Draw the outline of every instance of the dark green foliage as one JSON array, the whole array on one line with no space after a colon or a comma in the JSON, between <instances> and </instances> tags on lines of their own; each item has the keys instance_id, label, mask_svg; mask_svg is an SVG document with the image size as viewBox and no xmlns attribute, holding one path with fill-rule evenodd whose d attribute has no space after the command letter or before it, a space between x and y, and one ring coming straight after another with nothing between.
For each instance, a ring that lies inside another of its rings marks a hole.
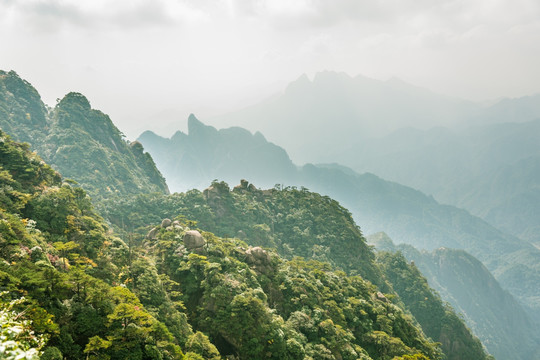
<instances>
[{"instance_id":1,"label":"dark green foliage","mask_svg":"<svg viewBox=\"0 0 540 360\"><path fill-rule=\"evenodd\" d=\"M0 128L7 133L12 135L17 134L18 141L31 142L40 141L41 134L48 125L46 118L47 110L38 93L29 83L19 77L14 71L6 72L0 70Z\"/></svg>"},{"instance_id":2,"label":"dark green foliage","mask_svg":"<svg viewBox=\"0 0 540 360\"><path fill-rule=\"evenodd\" d=\"M106 217L119 227L138 229L152 221L156 222L163 218L181 214L187 218L197 220L198 226L225 237L247 237L252 245L257 245L276 248L281 255L289 258L296 255L328 262L335 266L360 274L378 285L383 286L377 269L373 262L373 255L366 243L359 228L355 225L350 213L336 202L328 197L293 187L279 188L261 191L246 183L231 190L225 182L213 182L210 188L202 193L196 190L185 193L176 193L170 196L162 196L158 194L141 195L131 198L118 198L106 203Z\"/></svg>"},{"instance_id":3,"label":"dark green foliage","mask_svg":"<svg viewBox=\"0 0 540 360\"><path fill-rule=\"evenodd\" d=\"M262 191L255 189L245 182L231 191L226 183L215 181L204 193L194 190L187 193L164 196L158 194L144 195L129 199L115 199L114 206L109 207L108 217L116 223L135 229L143 229L143 224L151 219L155 221L179 213L196 220L196 224L183 219L188 225L209 229L222 236L238 236L250 244L276 248L281 255L291 258L293 254L300 254L306 257L329 262L353 274L359 274L377 284L386 292L392 292L392 286L385 282L369 248L348 212L331 199L302 189L276 187L275 189ZM317 333L316 326L295 319L305 318L301 313L305 307L321 306L332 314L332 323L343 327L347 320L354 317L354 311L367 311L360 307L356 310L349 310L350 316L345 311L350 305L334 300L301 295L316 292L315 281L302 280L302 287L289 287L287 281L280 285L280 292L273 288L266 289L267 280L261 284L267 295L284 319L290 318L302 328L307 339ZM456 357L468 352L477 353L480 360L486 356L478 342L450 309L444 307L438 297L434 295L417 270L404 279L399 277L387 278L395 286L399 287L413 284L428 295L418 298L419 303L415 305L412 297L401 300L408 306L423 306L439 310L423 313L420 309L408 310L428 320L420 323L429 327L439 323L439 330L429 329L429 335L436 341L442 340L440 325L449 317L456 317L459 322L454 331L443 335L461 343L463 347ZM198 284L205 276L203 261L198 257L192 257L191 262L197 261L198 266L190 266L190 272L183 272L183 293L189 295L185 303L189 311L195 311L200 302L193 302L193 298L203 297L203 291ZM363 332L376 331L390 332L404 338L408 337L406 322L395 321L391 328L388 324L388 316L380 314L378 327L373 328L368 318L358 322L358 333L352 333L357 339ZM379 343L392 348L400 348L400 342L391 341L381 334L376 333L366 340L366 344ZM171 251L175 248L173 234L161 234L159 245ZM164 268L181 267L176 257L163 257ZM335 277L326 286L334 292L344 292L334 287L340 282ZM228 304L232 299L219 292L222 287L216 286L216 299L225 299ZM303 268L311 269L309 263L303 263L293 272L301 272ZM302 347L301 352L307 355L312 347L307 345ZM354 285L358 291L364 286L358 283ZM443 349L450 353L453 347L447 346ZM303 289L301 293L294 293L295 289ZM417 346L404 342L403 346ZM320 346L331 346L326 343Z\"/></svg>"},{"instance_id":4,"label":"dark green foliage","mask_svg":"<svg viewBox=\"0 0 540 360\"><path fill-rule=\"evenodd\" d=\"M70 93L62 99L51 113L51 131L47 134L46 147L39 149L48 162L62 171L63 175L75 179L95 197L108 196L115 193L124 194L130 194L149 191L168 191L164 180L159 174L148 155L144 154L140 146L131 146L123 140L123 136L107 116L99 111L91 109L88 100L79 93Z\"/></svg>"},{"instance_id":5,"label":"dark green foliage","mask_svg":"<svg viewBox=\"0 0 540 360\"><path fill-rule=\"evenodd\" d=\"M182 241L183 235L189 228L189 220L179 220L180 227L159 228L155 239L146 240L146 246L155 257L157 270L180 284L183 302L194 329L207 333L223 355L235 355L242 359L258 359L267 358L286 359L323 358L324 354L329 359L390 359L395 355L423 353L430 358L440 358L437 347L425 339L423 333L411 323L411 319L401 309L384 298L377 298L376 287L359 276L347 276L343 271L334 271L331 265L314 260L306 261L300 258L286 261L270 250L255 250L239 240L219 238L210 233L203 233L206 241L205 249L197 253L187 250ZM377 336L386 338L388 342L382 345L371 339ZM193 346L193 335L186 345L192 350L201 346ZM253 252L259 253L258 261L253 260Z\"/></svg>"},{"instance_id":6,"label":"dark green foliage","mask_svg":"<svg viewBox=\"0 0 540 360\"><path fill-rule=\"evenodd\" d=\"M62 354L58 348L54 347L47 347L44 351L40 358L40 360L63 360L63 358Z\"/></svg>"},{"instance_id":7,"label":"dark green foliage","mask_svg":"<svg viewBox=\"0 0 540 360\"><path fill-rule=\"evenodd\" d=\"M409 264L401 253L380 252L378 256L378 262L388 280L393 284L393 288L420 324L426 335L441 343L442 349L449 360L468 359L488 359L479 340L473 337L462 321L448 305L443 304L438 294L433 291L414 264Z\"/></svg>"},{"instance_id":8,"label":"dark green foliage","mask_svg":"<svg viewBox=\"0 0 540 360\"><path fill-rule=\"evenodd\" d=\"M136 142L131 144L125 141L122 134L114 125L108 116L99 111L92 109L87 99L79 93L69 93L51 110L46 108L35 89L27 82L19 78L16 73L0 71L0 128L18 140L27 142L53 167L61 172L64 176L74 179L95 198L99 198L116 194L130 194L155 191L169 193L164 179L159 172L149 154L143 152L142 146Z\"/></svg>"},{"instance_id":9,"label":"dark green foliage","mask_svg":"<svg viewBox=\"0 0 540 360\"><path fill-rule=\"evenodd\" d=\"M132 278L122 275L130 270L129 258L125 256L127 245L109 232L102 218L97 215L84 191L61 182L60 176L23 145L17 144L0 130L0 193L0 291L8 290L13 298L25 295L25 308L18 309L32 331L49 342L42 356L47 359L66 358L72 359L97 358L124 359L183 359L180 346L192 333L185 316L179 312L163 292L159 300L150 298L141 292L141 299L148 303L148 311L136 295L127 288L113 285ZM150 278L154 285L161 283L159 277ZM152 306L155 301L161 302L158 312ZM146 281L148 277L141 275L140 282ZM164 324L165 319L171 330ZM170 332L175 331L176 337Z\"/></svg>"}]
</instances>

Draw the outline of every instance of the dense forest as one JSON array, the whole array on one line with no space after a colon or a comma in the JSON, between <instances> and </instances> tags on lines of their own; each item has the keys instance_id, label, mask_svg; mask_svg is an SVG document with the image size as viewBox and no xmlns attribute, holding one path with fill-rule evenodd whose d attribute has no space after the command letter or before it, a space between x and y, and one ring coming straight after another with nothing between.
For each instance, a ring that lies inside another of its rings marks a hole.
<instances>
[{"instance_id":1,"label":"dense forest","mask_svg":"<svg viewBox=\"0 0 540 360\"><path fill-rule=\"evenodd\" d=\"M274 231L259 224L247 225L257 216L263 216L264 209L255 210L236 225L223 228L223 233L235 231L237 236L224 235L220 237L203 230L203 221L190 220L191 213L177 208L174 221L160 218L136 229L134 220L120 219L118 236L96 212L84 190L62 177L25 146L14 142L3 131L0 135L2 227L0 236L3 260L0 264L2 296L2 317L8 325L2 328L6 357L41 355L41 359L125 359L216 359L226 355L242 359L260 358L337 359L430 359L450 358L486 357L479 343L454 314L456 325L437 330L421 327L411 314L413 309L404 305L407 300L405 289L416 286L433 293L416 269L402 260L377 259L347 212L332 200L304 190L286 189L274 190L264 195L271 206L291 216L290 221L276 222ZM267 247L272 240L278 249L297 246L284 240L294 218L299 225L324 211L327 217L312 234L298 233L295 239L319 239L320 244L321 259L304 259L290 254L286 258ZM231 192L225 184L215 182L216 194L233 208L249 211L246 193L254 190L247 183ZM410 284L397 285L388 269L388 260L396 262L409 279ZM213 195L198 192L176 195L202 201ZM461 341L460 354L450 350L444 340L452 337L451 345ZM424 335L427 331L443 334L438 345ZM134 214L142 224L149 209L142 207ZM153 194L155 198L175 202L174 196ZM347 261L347 252L354 250L357 262ZM324 247L325 241L339 243L335 250ZM193 202L186 205L196 210L203 205ZM200 213L211 212L208 205ZM140 201L146 196L131 198Z\"/></svg>"},{"instance_id":2,"label":"dense forest","mask_svg":"<svg viewBox=\"0 0 540 360\"><path fill-rule=\"evenodd\" d=\"M96 200L116 194L124 195L152 191L168 193L169 191L164 178L157 169L151 156L143 151L141 144L137 142L128 142L109 117L98 110L92 109L88 100L82 94L73 92L58 100L55 107L50 109L42 102L39 94L30 83L22 79L14 71L6 72L0 70L0 128L18 141L28 142L49 165L62 172L63 176L74 179Z\"/></svg>"}]
</instances>

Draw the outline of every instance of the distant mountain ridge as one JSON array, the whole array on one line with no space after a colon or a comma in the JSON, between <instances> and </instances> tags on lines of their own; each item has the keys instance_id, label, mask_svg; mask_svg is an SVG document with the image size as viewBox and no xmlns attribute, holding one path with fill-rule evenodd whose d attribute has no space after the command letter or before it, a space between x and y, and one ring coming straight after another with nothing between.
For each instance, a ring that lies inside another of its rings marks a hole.
<instances>
[{"instance_id":1,"label":"distant mountain ridge","mask_svg":"<svg viewBox=\"0 0 540 360\"><path fill-rule=\"evenodd\" d=\"M312 81L305 74L289 85L281 96L235 112L209 119L210 124L218 127L241 126L253 131L260 131L271 141L287 149L293 160L298 163L313 162L331 162L337 159L336 155L345 151L353 144L363 139L406 126L428 128L438 124L450 124L480 110L479 106L471 102L443 96L409 84L397 79L382 81L360 76L352 77L344 73L326 71L315 74Z\"/></svg>"},{"instance_id":2,"label":"distant mountain ridge","mask_svg":"<svg viewBox=\"0 0 540 360\"><path fill-rule=\"evenodd\" d=\"M361 173L368 172L433 195L438 201L465 208L500 229L540 246L540 200L540 178L531 172L529 166L524 164L525 158L535 157L527 161L536 169L540 163L540 94L511 99L502 99L488 106L440 95L396 79L381 81L360 76L352 77L344 73L326 71L315 74L312 81L305 75L294 81L279 95L255 105L207 120L216 127L242 126L252 131L260 131L272 142L284 147L295 163L332 163L336 161ZM512 183L520 174L527 182Z\"/></svg>"},{"instance_id":3,"label":"distant mountain ridge","mask_svg":"<svg viewBox=\"0 0 540 360\"><path fill-rule=\"evenodd\" d=\"M289 158L285 157L283 161L291 169L291 173L270 172L274 175L269 177L265 174L262 188L278 184L304 186L314 191L334 198L351 211L356 221L367 234L384 230L399 243L407 243L419 248L431 250L443 246L465 250L482 261L500 282L502 286L529 308L528 312L534 318L538 318L540 311L540 304L538 300L538 290L540 283L540 251L526 242L497 230L484 221L461 209L437 203L433 198L411 188L384 180L372 174L358 174L351 170L334 164L320 166L309 164L299 167L291 167ZM225 152L231 154L244 152L243 143L251 144L257 137L244 130L232 128L227 131L237 133L233 141L222 147L227 136L222 136L220 140L202 141L207 147L206 152L200 152L194 149L188 152L192 161L196 160L195 164L210 164L214 159L208 159L205 154ZM193 175L193 183L208 183L215 178L237 182L233 174L229 173L223 177L217 170L205 178L198 173L176 172L179 168L171 167L162 171L173 176L188 178ZM159 167L175 162L170 159L178 159L173 148L168 148L167 152L152 153L153 149L160 147L159 143L147 143L148 139L162 141L158 137L148 138L138 138L153 155ZM254 168L256 164L241 161L244 171ZM250 158L257 159L256 154L251 154L258 146L249 146ZM207 129L198 133L206 131L217 136L225 132ZM284 166L273 163L267 163L270 168ZM182 152L191 149L184 145ZM266 143L263 137L258 137L261 142ZM186 190L173 187L173 191ZM198 121L197 126L207 126ZM223 150L236 147L235 151ZM190 138L191 132L183 136ZM222 168L218 164L213 168Z\"/></svg>"},{"instance_id":4,"label":"distant mountain ridge","mask_svg":"<svg viewBox=\"0 0 540 360\"><path fill-rule=\"evenodd\" d=\"M205 187L213 179L237 180L238 176L251 179L265 185L272 186L276 183L269 184L265 179L277 177L284 178L295 172L296 168L283 149L267 141L261 133L252 134L241 128L234 128L218 130L203 124L193 114L188 117L188 135L178 131L169 139L161 137L150 131L143 132L137 140L142 143L147 151L153 155L157 165L167 179L170 188L174 191ZM199 161L204 158L204 162Z\"/></svg>"},{"instance_id":5,"label":"distant mountain ridge","mask_svg":"<svg viewBox=\"0 0 540 360\"><path fill-rule=\"evenodd\" d=\"M459 127L475 125L486 125L504 122L526 122L540 118L540 94L531 96L512 99L502 99L488 106L457 98L442 95L395 78L385 81L368 78L360 75L353 77L341 72L325 71L315 74L312 81L304 74L288 85L282 93L259 103L240 110L207 119L208 123L219 128L240 126L253 132L260 131L272 142L284 147L295 163L306 163L333 162L348 151L353 151L358 143L370 138L383 137L396 130L409 127L425 130L435 127Z\"/></svg>"},{"instance_id":6,"label":"distant mountain ridge","mask_svg":"<svg viewBox=\"0 0 540 360\"><path fill-rule=\"evenodd\" d=\"M140 142L129 143L123 138L123 134L116 128L108 116L97 110L92 109L88 100L81 94L73 92L68 94L51 110L42 102L38 92L26 81L22 79L14 72L0 71L0 127L16 140L28 142L51 166L62 172L64 176L75 180L94 197L103 197L119 194L130 194L155 191L169 193L165 180L158 170L149 154L144 152Z\"/></svg>"},{"instance_id":7,"label":"distant mountain ridge","mask_svg":"<svg viewBox=\"0 0 540 360\"><path fill-rule=\"evenodd\" d=\"M534 243L540 243L540 231L538 227L540 223L540 195L540 119L517 123L499 123L452 130L447 128L436 128L424 131L412 129L404 129L390 134L382 138L367 140L357 145L354 154L343 154L341 160L346 164L360 171L367 171L375 173L387 179L419 189L436 197L439 201L462 207L483 218L500 229Z\"/></svg>"}]
</instances>

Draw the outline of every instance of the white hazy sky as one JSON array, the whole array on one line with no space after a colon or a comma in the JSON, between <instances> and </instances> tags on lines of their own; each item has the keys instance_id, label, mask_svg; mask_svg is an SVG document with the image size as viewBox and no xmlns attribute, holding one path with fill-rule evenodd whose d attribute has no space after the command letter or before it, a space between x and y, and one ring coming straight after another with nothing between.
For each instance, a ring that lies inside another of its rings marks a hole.
<instances>
[{"instance_id":1,"label":"white hazy sky","mask_svg":"<svg viewBox=\"0 0 540 360\"><path fill-rule=\"evenodd\" d=\"M0 69L16 71L35 86L47 104L52 105L69 91L80 91L88 97L93 107L104 111L131 140L147 128L166 135L182 127L191 111L204 121L205 117L247 105L278 91L305 72L309 75L322 70L344 71L353 76L359 74L383 80L394 76L441 93L474 100L483 100L507 96L514 97L540 93L540 0L195 0L0 0Z\"/></svg>"}]
</instances>

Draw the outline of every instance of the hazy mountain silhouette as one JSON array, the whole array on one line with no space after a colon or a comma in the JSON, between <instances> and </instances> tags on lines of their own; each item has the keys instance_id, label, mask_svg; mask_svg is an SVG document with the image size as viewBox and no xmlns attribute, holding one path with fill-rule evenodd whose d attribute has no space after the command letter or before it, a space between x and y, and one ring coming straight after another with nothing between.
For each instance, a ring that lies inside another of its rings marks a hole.
<instances>
[{"instance_id":1,"label":"hazy mountain silhouette","mask_svg":"<svg viewBox=\"0 0 540 360\"><path fill-rule=\"evenodd\" d=\"M435 128L428 130L403 129L381 138L367 140L355 147L355 151L342 156L340 161L360 171L367 171L375 173L383 177L421 190L436 197L439 201L462 207L483 218L498 228L534 243L540 243L540 167L540 119L521 123L501 123L471 127L458 130L451 130L447 128Z\"/></svg>"},{"instance_id":2,"label":"hazy mountain silhouette","mask_svg":"<svg viewBox=\"0 0 540 360\"><path fill-rule=\"evenodd\" d=\"M426 128L443 124L452 124L480 110L480 106L470 102L436 94L428 90L408 84L398 79L380 81L361 76L351 77L347 74L326 71L317 73L311 81L305 74L290 84L281 95L261 103L236 112L210 119L210 123L218 127L241 126L252 131L261 131L270 141L286 148L293 160L298 163L313 162L329 162L339 160L337 156L365 138L407 126Z\"/></svg>"},{"instance_id":3,"label":"hazy mountain silhouette","mask_svg":"<svg viewBox=\"0 0 540 360\"><path fill-rule=\"evenodd\" d=\"M345 73L327 72L316 73L312 81L305 74L290 84L283 93L254 106L211 119L210 123L219 127L230 126L242 126L252 131L260 131L272 142L284 147L296 163L329 163L338 162L360 172L370 172L433 195L438 201L465 208L495 226L533 243L540 244L539 215L540 181L534 170L540 166L537 157L540 152L540 95L499 100L488 106L440 95L395 79L380 81L360 76L350 77Z\"/></svg>"}]
</instances>

